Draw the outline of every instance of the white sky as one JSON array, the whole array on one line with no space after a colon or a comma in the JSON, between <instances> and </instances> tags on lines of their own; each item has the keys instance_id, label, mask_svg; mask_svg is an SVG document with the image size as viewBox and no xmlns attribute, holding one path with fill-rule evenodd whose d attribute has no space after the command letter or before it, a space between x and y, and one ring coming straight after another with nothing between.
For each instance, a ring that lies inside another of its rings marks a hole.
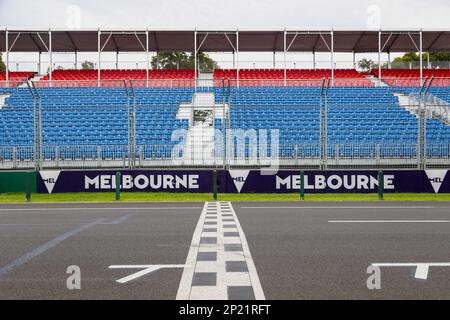
<instances>
[{"instance_id":1,"label":"white sky","mask_svg":"<svg viewBox=\"0 0 450 320\"><path fill-rule=\"evenodd\" d=\"M450 0L343 0L339 1L309 0L278 0L274 1L258 0L120 0L0 0L0 27L61 28L78 28L85 29L102 27L107 28L162 28L233 29L237 28L256 29L280 29L284 28L313 29L327 28L344 29L405 28L450 29ZM253 61L265 61L271 65L272 54L248 54L240 55L243 67L253 67ZM11 61L37 61L37 55L12 53ZM306 63L300 62L306 60L311 61L311 55L289 55L289 60L296 61L296 67L307 67ZM73 55L56 55L54 61L68 68L73 60ZM231 67L231 55L220 54L213 57L220 61L227 60L228 64L222 63L226 67ZM120 61L131 60L144 60L143 56L128 54L120 57ZM336 55L336 60L348 62L352 60L351 54ZM95 60L95 56L87 54L79 57L80 61L86 59ZM330 58L325 54L317 56L317 61L325 61ZM30 69L33 64L22 63L19 69ZM114 60L114 56L104 53L104 60ZM265 67L262 62L255 62L255 66ZM125 64L121 67L132 67L136 64ZM281 62L281 55L276 59ZM357 56L358 61L363 56ZM113 67L112 64L104 67ZM342 67L347 66L342 62Z\"/></svg>"}]
</instances>

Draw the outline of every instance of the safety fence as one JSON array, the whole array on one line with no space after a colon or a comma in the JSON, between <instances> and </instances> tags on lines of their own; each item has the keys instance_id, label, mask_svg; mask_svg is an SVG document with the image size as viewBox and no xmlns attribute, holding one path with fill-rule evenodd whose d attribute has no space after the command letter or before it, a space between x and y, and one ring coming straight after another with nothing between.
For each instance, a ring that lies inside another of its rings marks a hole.
<instances>
[{"instance_id":1,"label":"safety fence","mask_svg":"<svg viewBox=\"0 0 450 320\"><path fill-rule=\"evenodd\" d=\"M0 108L3 140L10 143L0 143L0 169L103 168L302 168L321 169L410 168L417 169L450 167L450 137L448 112L450 92L444 79L425 79L420 85L370 88L376 85L367 79L265 79L219 80L204 78L196 86L192 80L179 79L88 81L46 81L28 82L0 90L0 94L5 97Z\"/></svg>"}]
</instances>

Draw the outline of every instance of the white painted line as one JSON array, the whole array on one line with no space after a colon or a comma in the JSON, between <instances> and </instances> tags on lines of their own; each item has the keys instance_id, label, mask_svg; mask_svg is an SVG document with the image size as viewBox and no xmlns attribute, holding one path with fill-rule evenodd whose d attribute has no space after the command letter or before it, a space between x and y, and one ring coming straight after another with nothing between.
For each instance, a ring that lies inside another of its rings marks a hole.
<instances>
[{"instance_id":1,"label":"white painted line","mask_svg":"<svg viewBox=\"0 0 450 320\"><path fill-rule=\"evenodd\" d=\"M102 223L105 219L100 219L95 221L81 226L65 233L45 243L33 250L27 253L5 266L0 268L0 277L28 262L32 259L44 253L57 245L67 239L84 231Z\"/></svg>"},{"instance_id":2,"label":"white painted line","mask_svg":"<svg viewBox=\"0 0 450 320\"><path fill-rule=\"evenodd\" d=\"M450 207L418 206L360 206L341 206L331 205L329 206L301 206L303 207L298 206L292 207L294 206L276 206L278 207L270 206L264 206L266 207L258 206L243 206L239 209L263 209L267 210L278 209L308 209L306 210L315 209L331 209L329 208L338 209L450 209Z\"/></svg>"},{"instance_id":3,"label":"white painted line","mask_svg":"<svg viewBox=\"0 0 450 320\"><path fill-rule=\"evenodd\" d=\"M125 207L121 208L115 207L81 207L79 208L0 208L0 211L79 211L90 210L94 211L101 210L118 210L122 211L133 210L197 210L201 207Z\"/></svg>"},{"instance_id":4,"label":"white painted line","mask_svg":"<svg viewBox=\"0 0 450 320\"><path fill-rule=\"evenodd\" d=\"M418 279L426 280L428 277L429 268L432 267L450 267L450 263L448 262L430 263L424 263L420 262L422 263L372 263L371 265L375 266L376 267L416 267L416 271L414 277Z\"/></svg>"},{"instance_id":5,"label":"white painted line","mask_svg":"<svg viewBox=\"0 0 450 320\"><path fill-rule=\"evenodd\" d=\"M426 280L428 276L429 266L430 265L423 264L419 264L416 269L415 276L415 278Z\"/></svg>"},{"instance_id":6,"label":"white painted line","mask_svg":"<svg viewBox=\"0 0 450 320\"><path fill-rule=\"evenodd\" d=\"M101 224L111 225L114 225L119 224L123 222L128 219L128 218L133 216L137 214L135 213L132 213L128 214L116 219L109 222L105 222Z\"/></svg>"},{"instance_id":7,"label":"white painted line","mask_svg":"<svg viewBox=\"0 0 450 320\"><path fill-rule=\"evenodd\" d=\"M330 220L332 221L327 221L330 223L450 223L450 220Z\"/></svg>"},{"instance_id":8,"label":"white painted line","mask_svg":"<svg viewBox=\"0 0 450 320\"><path fill-rule=\"evenodd\" d=\"M121 283L123 284L136 279L145 275L161 269L174 268L183 268L186 266L184 265L112 265L107 268L112 269L145 269L138 272L132 274L126 277L116 280L116 282Z\"/></svg>"}]
</instances>

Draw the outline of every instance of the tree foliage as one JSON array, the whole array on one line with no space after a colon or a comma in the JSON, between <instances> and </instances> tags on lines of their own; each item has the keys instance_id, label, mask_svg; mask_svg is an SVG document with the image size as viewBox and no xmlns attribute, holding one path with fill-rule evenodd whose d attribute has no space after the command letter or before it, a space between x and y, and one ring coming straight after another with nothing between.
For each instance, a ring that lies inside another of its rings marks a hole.
<instances>
[{"instance_id":1,"label":"tree foliage","mask_svg":"<svg viewBox=\"0 0 450 320\"><path fill-rule=\"evenodd\" d=\"M81 67L83 69L94 69L94 65L95 66L93 62L89 61L85 60L87 61L82 62Z\"/></svg>"},{"instance_id":2,"label":"tree foliage","mask_svg":"<svg viewBox=\"0 0 450 320\"><path fill-rule=\"evenodd\" d=\"M151 65L153 69L193 69L195 66L194 53L178 52L162 52L152 58ZM206 70L211 71L218 68L217 64L214 60L210 58L208 54L204 53L200 53L197 55L198 61L198 68L201 70Z\"/></svg>"},{"instance_id":3,"label":"tree foliage","mask_svg":"<svg viewBox=\"0 0 450 320\"><path fill-rule=\"evenodd\" d=\"M414 52L407 52L401 57L399 57L395 58L393 62L416 62L420 61L419 56L419 54ZM450 61L450 53L438 52L431 52L433 53L429 53L430 57L429 58L430 61ZM428 58L428 53L423 53L422 56L422 61L427 61Z\"/></svg>"},{"instance_id":4,"label":"tree foliage","mask_svg":"<svg viewBox=\"0 0 450 320\"><path fill-rule=\"evenodd\" d=\"M0 51L0 72L2 72L6 71L6 67L2 59L2 54Z\"/></svg>"},{"instance_id":5,"label":"tree foliage","mask_svg":"<svg viewBox=\"0 0 450 320\"><path fill-rule=\"evenodd\" d=\"M364 58L358 62L358 67L364 72L368 72L372 70L372 69L376 69L379 67L378 63L376 63L371 59ZM382 63L381 66L383 68L388 68L388 63Z\"/></svg>"}]
</instances>

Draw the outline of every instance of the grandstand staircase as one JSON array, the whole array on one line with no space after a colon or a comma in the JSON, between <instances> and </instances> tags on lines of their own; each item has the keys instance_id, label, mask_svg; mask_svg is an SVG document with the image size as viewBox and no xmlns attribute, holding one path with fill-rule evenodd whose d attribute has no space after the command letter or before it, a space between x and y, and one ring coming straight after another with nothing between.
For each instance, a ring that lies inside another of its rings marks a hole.
<instances>
[{"instance_id":1,"label":"grandstand staircase","mask_svg":"<svg viewBox=\"0 0 450 320\"><path fill-rule=\"evenodd\" d=\"M376 86L388 87L388 84L381 80L377 77L372 75L367 75L366 78Z\"/></svg>"},{"instance_id":2,"label":"grandstand staircase","mask_svg":"<svg viewBox=\"0 0 450 320\"><path fill-rule=\"evenodd\" d=\"M444 123L450 126L450 103L447 102L429 93L427 97L426 114L425 113L426 118L434 118L438 119ZM398 98L400 106L409 112L418 119L421 103L416 95L398 92L393 94Z\"/></svg>"},{"instance_id":3,"label":"grandstand staircase","mask_svg":"<svg viewBox=\"0 0 450 320\"><path fill-rule=\"evenodd\" d=\"M214 85L214 74L212 73L199 73L197 81L197 86L200 87L213 87Z\"/></svg>"},{"instance_id":4,"label":"grandstand staircase","mask_svg":"<svg viewBox=\"0 0 450 320\"><path fill-rule=\"evenodd\" d=\"M228 105L217 104L215 100L215 93L211 90L204 90L205 87L213 87L213 79L202 78L198 84L202 86L204 91L197 91L193 96L191 104L181 104L177 113L177 118L182 119L189 119L189 127L186 134L184 149L184 155L183 159L185 164L196 165L214 165L216 160L215 151L215 125L216 119L223 119L228 109Z\"/></svg>"},{"instance_id":5,"label":"grandstand staircase","mask_svg":"<svg viewBox=\"0 0 450 320\"><path fill-rule=\"evenodd\" d=\"M4 107L6 102L6 98L10 97L9 96L8 94L0 94L0 110L4 108L2 107Z\"/></svg>"},{"instance_id":6,"label":"grandstand staircase","mask_svg":"<svg viewBox=\"0 0 450 320\"><path fill-rule=\"evenodd\" d=\"M190 118L190 125L186 135L184 151L184 159L185 163L196 165L194 164L210 165L214 164L214 151L215 147L214 140L214 123L215 119L214 112L215 99L214 92L207 91L205 92L196 92L193 97Z\"/></svg>"}]
</instances>

